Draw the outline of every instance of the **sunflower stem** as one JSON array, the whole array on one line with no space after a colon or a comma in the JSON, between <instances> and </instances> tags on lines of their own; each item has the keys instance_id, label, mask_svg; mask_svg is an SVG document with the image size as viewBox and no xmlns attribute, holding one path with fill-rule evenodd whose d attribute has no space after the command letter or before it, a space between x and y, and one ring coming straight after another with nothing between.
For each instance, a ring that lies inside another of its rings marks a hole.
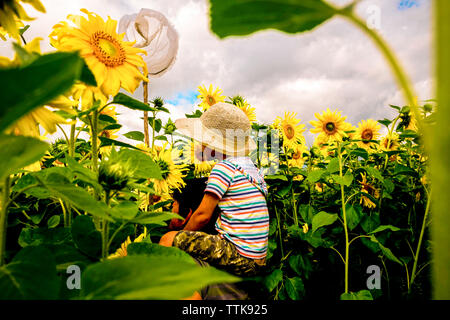
<instances>
[{"instance_id":1,"label":"sunflower stem","mask_svg":"<svg viewBox=\"0 0 450 320\"><path fill-rule=\"evenodd\" d=\"M144 111L144 130L145 144L148 148L149 146L149 137L148 118L148 111ZM149 82L145 81L143 83L143 95L144 103L147 104L148 104L148 83ZM146 76L147 80L148 78L148 73Z\"/></svg>"},{"instance_id":2,"label":"sunflower stem","mask_svg":"<svg viewBox=\"0 0 450 320\"><path fill-rule=\"evenodd\" d=\"M348 281L349 277L348 273L349 261L349 245L350 245L347 225L346 212L346 206L344 186L343 184L340 184L341 194L342 211L343 219L343 223L345 235L345 258L344 262L345 266L345 289L344 293L348 293ZM338 149L339 171L339 175L343 180L343 166L341 149L341 145L338 141Z\"/></svg>"},{"instance_id":3,"label":"sunflower stem","mask_svg":"<svg viewBox=\"0 0 450 320\"><path fill-rule=\"evenodd\" d=\"M413 283L416 277L416 271L419 258L419 255L422 244L424 234L426 226L427 219L430 209L431 199L431 195L432 191L428 192L428 197L424 216L420 235L414 259L413 270L412 268L411 278L408 291L410 292Z\"/></svg>"},{"instance_id":4,"label":"sunflower stem","mask_svg":"<svg viewBox=\"0 0 450 320\"><path fill-rule=\"evenodd\" d=\"M107 258L109 249L109 221L105 219L102 219L102 258L105 259ZM105 202L108 207L110 202L111 196L111 190L110 192L109 190L105 192Z\"/></svg>"},{"instance_id":5,"label":"sunflower stem","mask_svg":"<svg viewBox=\"0 0 450 320\"><path fill-rule=\"evenodd\" d=\"M8 208L10 203L9 199L10 195L10 179L9 174L4 180L2 199L1 205L0 218L0 266L3 266L4 262L4 255L6 247L6 238L7 220Z\"/></svg>"}]
</instances>

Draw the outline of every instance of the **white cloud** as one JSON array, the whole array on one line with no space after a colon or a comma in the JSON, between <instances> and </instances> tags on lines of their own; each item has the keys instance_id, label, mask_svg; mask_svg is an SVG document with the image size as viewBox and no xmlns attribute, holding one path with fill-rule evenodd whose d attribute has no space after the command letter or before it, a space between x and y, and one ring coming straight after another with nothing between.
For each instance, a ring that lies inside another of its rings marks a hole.
<instances>
[{"instance_id":1,"label":"white cloud","mask_svg":"<svg viewBox=\"0 0 450 320\"><path fill-rule=\"evenodd\" d=\"M231 37L220 41L209 29L209 22L207 1L159 0L150 1L130 0L126 1L86 0L70 1L42 0L48 14L29 13L39 19L31 23L32 27L26 34L28 39L49 34L53 25L71 13L78 14L80 8L86 8L103 16L109 15L118 20L124 14L137 13L142 6L161 11L173 23L180 36L180 45L177 59L172 69L160 78L150 79L150 98L161 96L167 100L174 99L178 93L196 90L197 86L211 83L222 88L227 96L241 94L255 107L259 121L269 122L286 111L295 111L305 124L314 118L314 113L328 108L339 108L355 126L361 119L370 118L379 119L392 117L393 111L387 104L405 104L403 97L386 62L370 40L363 33L341 18L335 18L310 32L303 34L291 35L271 30L259 32L247 37ZM420 99L432 98L432 85L430 53L431 43L431 11L429 1L421 1L420 6L405 10L397 10L399 1L385 0L362 0L357 11L363 19L367 18L367 8L374 5L380 7L381 27L380 32L395 52L414 84ZM132 130L141 130L140 112L118 108L123 114L118 118L123 125L122 133ZM173 113L171 118L184 117L184 113L192 112L193 108L189 101L184 101L180 106L168 106ZM0 43L0 55L11 55L11 49ZM134 97L141 99L143 93L141 88L135 92ZM345 0L334 1L340 5L350 2Z\"/></svg>"}]
</instances>

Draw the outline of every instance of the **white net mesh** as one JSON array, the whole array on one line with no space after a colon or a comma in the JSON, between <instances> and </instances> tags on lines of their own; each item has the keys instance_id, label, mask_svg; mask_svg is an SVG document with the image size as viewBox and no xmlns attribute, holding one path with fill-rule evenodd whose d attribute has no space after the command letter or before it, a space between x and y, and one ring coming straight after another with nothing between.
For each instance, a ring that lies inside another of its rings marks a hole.
<instances>
[{"instance_id":1,"label":"white net mesh","mask_svg":"<svg viewBox=\"0 0 450 320\"><path fill-rule=\"evenodd\" d=\"M125 32L125 41L136 41L134 46L146 50L147 54L143 56L144 60L147 64L149 76L158 77L165 73L172 66L175 61L178 49L178 35L176 31L164 15L157 11L149 9L142 9L138 14L126 15L121 18L119 24L119 33Z\"/></svg>"}]
</instances>

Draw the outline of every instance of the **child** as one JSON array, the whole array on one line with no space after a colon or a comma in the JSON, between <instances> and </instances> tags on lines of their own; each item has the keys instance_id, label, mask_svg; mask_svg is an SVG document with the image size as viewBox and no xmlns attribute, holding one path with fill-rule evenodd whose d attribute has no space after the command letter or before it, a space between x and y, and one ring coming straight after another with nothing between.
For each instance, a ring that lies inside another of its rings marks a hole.
<instances>
[{"instance_id":1,"label":"child","mask_svg":"<svg viewBox=\"0 0 450 320\"><path fill-rule=\"evenodd\" d=\"M265 264L268 243L269 217L266 200L267 190L263 177L247 155L257 147L249 135L251 128L250 122L244 112L232 104L226 103L217 103L204 112L200 118L179 119L175 123L178 130L202 144L204 153L222 160L213 167L205 191L203 198L198 208L192 215L182 231L170 231L159 240L161 245L178 247L196 258L206 262L215 267L239 276L255 276ZM221 213L215 224L218 235L212 235L199 231L211 220L216 206L220 207Z\"/></svg>"},{"instance_id":2,"label":"child","mask_svg":"<svg viewBox=\"0 0 450 320\"><path fill-rule=\"evenodd\" d=\"M174 201L172 211L184 217L184 220L176 219L172 219L169 229L174 230L181 230L189 220L189 219L201 203L206 185L207 178L199 178L195 179L190 179L186 181L186 186L179 190L176 190L171 194ZM218 284L208 285L189 299L216 300L244 300L248 299L248 295L244 289L245 284L235 283L220 283ZM202 229L203 232L210 234L217 234L214 225L219 213L218 206L217 209L207 226ZM202 266L208 266L208 263L194 258L196 262Z\"/></svg>"}]
</instances>

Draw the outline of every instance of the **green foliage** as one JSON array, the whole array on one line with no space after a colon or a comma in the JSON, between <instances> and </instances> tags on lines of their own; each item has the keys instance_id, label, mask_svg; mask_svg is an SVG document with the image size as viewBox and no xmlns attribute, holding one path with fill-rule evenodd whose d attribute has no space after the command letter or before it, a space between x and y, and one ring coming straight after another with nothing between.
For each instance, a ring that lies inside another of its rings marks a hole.
<instances>
[{"instance_id":1,"label":"green foliage","mask_svg":"<svg viewBox=\"0 0 450 320\"><path fill-rule=\"evenodd\" d=\"M29 246L21 250L9 264L0 267L0 300L44 299L56 299L58 294L59 286L59 281L56 275L56 266L55 261L50 251L42 247Z\"/></svg>"},{"instance_id":2,"label":"green foliage","mask_svg":"<svg viewBox=\"0 0 450 320\"><path fill-rule=\"evenodd\" d=\"M201 267L192 262L188 262L174 255L161 255L157 254L147 255L135 255L114 259L91 265L84 272L82 278L81 298L90 300L95 299L180 299L190 296L205 285L224 282L236 282L240 279L211 267Z\"/></svg>"}]
</instances>

